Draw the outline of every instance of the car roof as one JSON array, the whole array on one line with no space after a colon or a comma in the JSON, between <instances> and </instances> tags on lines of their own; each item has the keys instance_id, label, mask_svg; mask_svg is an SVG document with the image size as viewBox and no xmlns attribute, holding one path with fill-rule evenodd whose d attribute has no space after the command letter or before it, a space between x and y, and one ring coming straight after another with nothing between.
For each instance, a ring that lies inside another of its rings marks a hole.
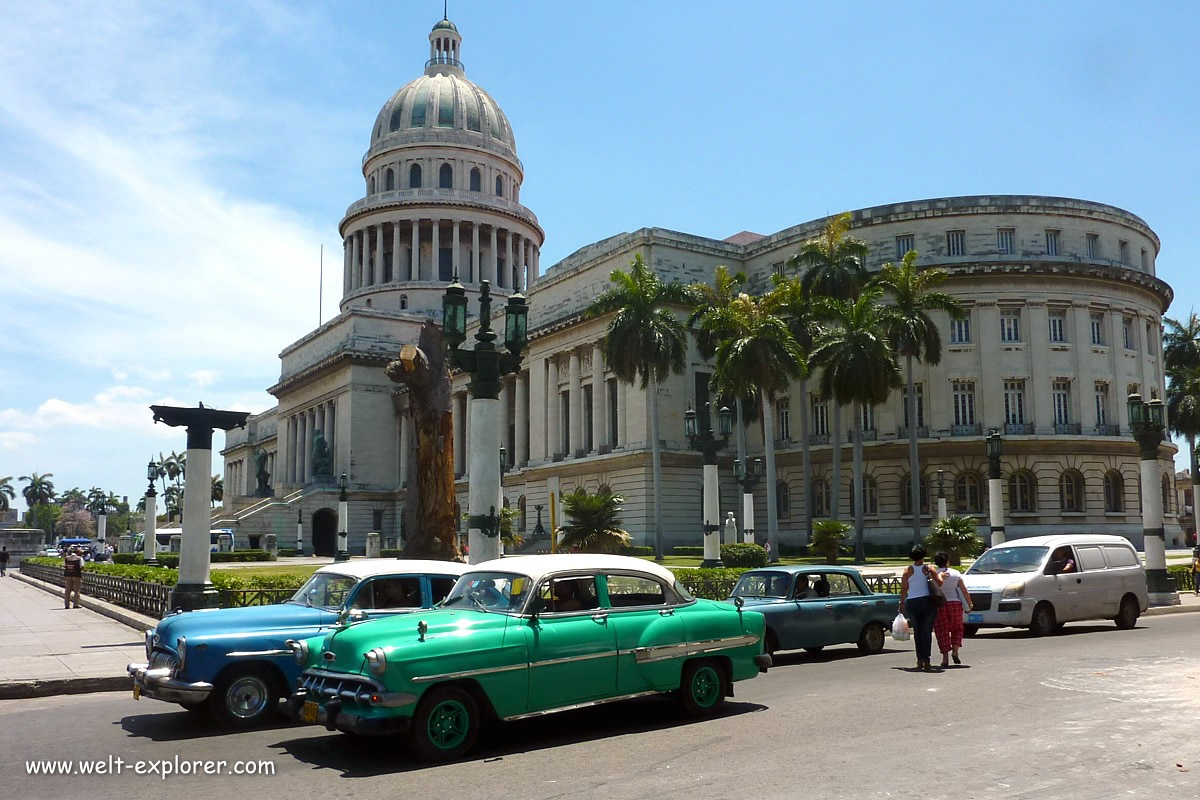
<instances>
[{"instance_id":1,"label":"car roof","mask_svg":"<svg viewBox=\"0 0 1200 800\"><path fill-rule=\"evenodd\" d=\"M415 574L460 575L468 569L468 565L459 562L434 560L388 558L356 559L343 562L338 562L320 567L316 572L342 574L357 578L363 578L386 574L408 573Z\"/></svg>"},{"instance_id":2,"label":"car roof","mask_svg":"<svg viewBox=\"0 0 1200 800\"><path fill-rule=\"evenodd\" d=\"M832 565L770 565L763 567L758 567L746 571L759 572L766 571L785 572L793 575L800 574L825 573L857 574L858 570L852 567L844 567Z\"/></svg>"},{"instance_id":3,"label":"car roof","mask_svg":"<svg viewBox=\"0 0 1200 800\"><path fill-rule=\"evenodd\" d=\"M1131 545L1130 541L1126 537L1112 535L1098 534L1060 534L1020 538L1007 540L1001 546L1040 546L1051 547L1063 545L1086 544L1112 544Z\"/></svg>"},{"instance_id":4,"label":"car roof","mask_svg":"<svg viewBox=\"0 0 1200 800\"><path fill-rule=\"evenodd\" d=\"M627 556L579 553L575 554L550 554L513 556L482 562L471 566L471 571L491 571L520 573L536 580L547 574L570 570L617 570L647 573L673 585L676 579L674 573L661 565L643 559Z\"/></svg>"}]
</instances>

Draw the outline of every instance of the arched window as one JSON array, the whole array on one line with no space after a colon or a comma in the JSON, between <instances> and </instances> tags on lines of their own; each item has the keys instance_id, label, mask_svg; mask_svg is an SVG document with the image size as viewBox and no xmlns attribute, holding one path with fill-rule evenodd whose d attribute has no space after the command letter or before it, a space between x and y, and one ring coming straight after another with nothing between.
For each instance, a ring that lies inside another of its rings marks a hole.
<instances>
[{"instance_id":1,"label":"arched window","mask_svg":"<svg viewBox=\"0 0 1200 800\"><path fill-rule=\"evenodd\" d=\"M402 108L398 107L393 112L390 118L389 127L389 132L399 130L402 112Z\"/></svg>"},{"instance_id":2,"label":"arched window","mask_svg":"<svg viewBox=\"0 0 1200 800\"><path fill-rule=\"evenodd\" d=\"M782 480L777 482L776 489L776 510L778 518L785 518L790 516L790 490L787 482Z\"/></svg>"},{"instance_id":3,"label":"arched window","mask_svg":"<svg viewBox=\"0 0 1200 800\"><path fill-rule=\"evenodd\" d=\"M597 495L611 495L612 493L611 487L607 484L601 484L597 490Z\"/></svg>"},{"instance_id":4,"label":"arched window","mask_svg":"<svg viewBox=\"0 0 1200 800\"><path fill-rule=\"evenodd\" d=\"M420 188L422 184L422 172L420 164L414 164L410 167L409 188Z\"/></svg>"},{"instance_id":5,"label":"arched window","mask_svg":"<svg viewBox=\"0 0 1200 800\"><path fill-rule=\"evenodd\" d=\"M376 184L375 177L371 176L368 181L368 194L374 194L376 190Z\"/></svg>"},{"instance_id":6,"label":"arched window","mask_svg":"<svg viewBox=\"0 0 1200 800\"><path fill-rule=\"evenodd\" d=\"M876 482L874 478L868 475L863 475L863 513L866 515L878 515L878 491Z\"/></svg>"},{"instance_id":7,"label":"arched window","mask_svg":"<svg viewBox=\"0 0 1200 800\"><path fill-rule=\"evenodd\" d=\"M1161 476L1162 492L1162 510L1164 514L1171 512L1172 503L1171 502L1171 484L1170 477L1165 474Z\"/></svg>"},{"instance_id":8,"label":"arched window","mask_svg":"<svg viewBox=\"0 0 1200 800\"><path fill-rule=\"evenodd\" d=\"M1104 499L1106 512L1124 512L1124 493L1123 480L1119 472L1111 470L1104 475Z\"/></svg>"},{"instance_id":9,"label":"arched window","mask_svg":"<svg viewBox=\"0 0 1200 800\"><path fill-rule=\"evenodd\" d=\"M470 191L477 192L481 192L481 171L477 168L473 168L470 172Z\"/></svg>"},{"instance_id":10,"label":"arched window","mask_svg":"<svg viewBox=\"0 0 1200 800\"><path fill-rule=\"evenodd\" d=\"M811 516L813 518L829 516L830 510L830 494L829 483L823 478L816 478L812 481L811 488L812 493L811 504L812 511Z\"/></svg>"},{"instance_id":11,"label":"arched window","mask_svg":"<svg viewBox=\"0 0 1200 800\"><path fill-rule=\"evenodd\" d=\"M959 475L955 482L955 512L961 514L981 513L982 507L981 502L980 481L977 475L973 473L967 472Z\"/></svg>"},{"instance_id":12,"label":"arched window","mask_svg":"<svg viewBox=\"0 0 1200 800\"><path fill-rule=\"evenodd\" d=\"M406 294L402 294L400 297L400 310L408 310L408 298Z\"/></svg>"},{"instance_id":13,"label":"arched window","mask_svg":"<svg viewBox=\"0 0 1200 800\"><path fill-rule=\"evenodd\" d=\"M497 175L495 182L495 192L496 196L501 197L503 196L503 182L501 177Z\"/></svg>"},{"instance_id":14,"label":"arched window","mask_svg":"<svg viewBox=\"0 0 1200 800\"><path fill-rule=\"evenodd\" d=\"M386 171L385 176L385 190L390 191L395 189L395 174L393 169L389 167Z\"/></svg>"},{"instance_id":15,"label":"arched window","mask_svg":"<svg viewBox=\"0 0 1200 800\"><path fill-rule=\"evenodd\" d=\"M1036 480L1032 474L1027 471L1017 471L1010 476L1008 485L1009 493L1009 507L1011 512L1036 512Z\"/></svg>"},{"instance_id":16,"label":"arched window","mask_svg":"<svg viewBox=\"0 0 1200 800\"><path fill-rule=\"evenodd\" d=\"M365 304L367 308L371 308L373 306L372 301L371 299L367 299Z\"/></svg>"},{"instance_id":17,"label":"arched window","mask_svg":"<svg viewBox=\"0 0 1200 800\"><path fill-rule=\"evenodd\" d=\"M902 483L901 508L902 515L912 515L911 488L911 479L906 475ZM921 515L929 515L930 511L929 500L929 484L925 477L921 475L920 479L919 492L920 511Z\"/></svg>"},{"instance_id":18,"label":"arched window","mask_svg":"<svg viewBox=\"0 0 1200 800\"><path fill-rule=\"evenodd\" d=\"M525 532L527 528L527 504L526 497L523 495L518 498L518 532Z\"/></svg>"},{"instance_id":19,"label":"arched window","mask_svg":"<svg viewBox=\"0 0 1200 800\"><path fill-rule=\"evenodd\" d=\"M453 188L453 167L448 163L443 163L439 170L439 188L445 189L449 189Z\"/></svg>"},{"instance_id":20,"label":"arched window","mask_svg":"<svg viewBox=\"0 0 1200 800\"><path fill-rule=\"evenodd\" d=\"M1061 474L1059 484L1061 510L1068 513L1084 511L1084 482L1082 474L1075 470L1066 470Z\"/></svg>"}]
</instances>

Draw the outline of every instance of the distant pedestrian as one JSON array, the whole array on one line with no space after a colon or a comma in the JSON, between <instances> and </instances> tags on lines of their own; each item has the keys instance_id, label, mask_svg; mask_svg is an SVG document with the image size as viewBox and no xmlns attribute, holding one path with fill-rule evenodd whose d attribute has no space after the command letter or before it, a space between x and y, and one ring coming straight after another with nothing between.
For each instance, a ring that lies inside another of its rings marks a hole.
<instances>
[{"instance_id":1,"label":"distant pedestrian","mask_svg":"<svg viewBox=\"0 0 1200 800\"><path fill-rule=\"evenodd\" d=\"M963 618L964 608L970 610L972 606L970 597L964 586L961 572L948 566L949 558L946 552L938 552L934 558L939 573L942 577L942 587L946 602L937 608L934 629L942 659L940 667L949 667L948 655L953 658L954 665L961 664L959 650L963 642Z\"/></svg>"},{"instance_id":2,"label":"distant pedestrian","mask_svg":"<svg viewBox=\"0 0 1200 800\"><path fill-rule=\"evenodd\" d=\"M1194 548L1191 565L1191 569L1194 587L1196 595L1200 595L1200 544Z\"/></svg>"},{"instance_id":3,"label":"distant pedestrian","mask_svg":"<svg viewBox=\"0 0 1200 800\"><path fill-rule=\"evenodd\" d=\"M74 601L74 608L80 608L80 597L82 578L83 559L79 547L71 547L64 559L64 608L71 608L72 594Z\"/></svg>"},{"instance_id":4,"label":"distant pedestrian","mask_svg":"<svg viewBox=\"0 0 1200 800\"><path fill-rule=\"evenodd\" d=\"M931 664L932 629L936 611L929 583L942 584L942 576L923 562L927 552L919 545L915 545L910 552L910 558L914 563L903 572L901 584L900 610L909 620L915 642L918 671L933 672Z\"/></svg>"},{"instance_id":5,"label":"distant pedestrian","mask_svg":"<svg viewBox=\"0 0 1200 800\"><path fill-rule=\"evenodd\" d=\"M5 545L4 547L0 547L0 578L5 576L9 561L9 554Z\"/></svg>"}]
</instances>

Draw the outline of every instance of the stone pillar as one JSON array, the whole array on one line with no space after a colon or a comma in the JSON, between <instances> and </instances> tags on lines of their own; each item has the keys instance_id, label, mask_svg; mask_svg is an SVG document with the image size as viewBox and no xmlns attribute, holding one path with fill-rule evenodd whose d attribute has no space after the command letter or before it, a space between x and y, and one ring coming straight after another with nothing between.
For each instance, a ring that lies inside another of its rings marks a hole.
<instances>
[{"instance_id":1,"label":"stone pillar","mask_svg":"<svg viewBox=\"0 0 1200 800\"><path fill-rule=\"evenodd\" d=\"M536 246L532 246L532 269L531 276L528 282L528 286L532 287L537 280L540 274L540 249Z\"/></svg>"},{"instance_id":2,"label":"stone pillar","mask_svg":"<svg viewBox=\"0 0 1200 800\"><path fill-rule=\"evenodd\" d=\"M397 220L392 223L392 272L391 277L392 281L398 281L402 280L400 272L401 264L401 242L400 221Z\"/></svg>"},{"instance_id":3,"label":"stone pillar","mask_svg":"<svg viewBox=\"0 0 1200 800\"><path fill-rule=\"evenodd\" d=\"M751 492L743 492L742 496L743 502L743 542L750 544L755 544L755 518L754 514L755 510L754 497Z\"/></svg>"},{"instance_id":4,"label":"stone pillar","mask_svg":"<svg viewBox=\"0 0 1200 800\"><path fill-rule=\"evenodd\" d=\"M510 445L509 436L509 421L510 393L509 384L506 379L502 378L498 395L498 423L500 427L499 436L500 445L506 449L506 459L510 462L515 457L514 448Z\"/></svg>"},{"instance_id":5,"label":"stone pillar","mask_svg":"<svg viewBox=\"0 0 1200 800\"><path fill-rule=\"evenodd\" d=\"M989 490L989 516L991 539L991 546L995 547L1005 542L1004 510L1004 487L1002 477L993 477L988 480Z\"/></svg>"},{"instance_id":6,"label":"stone pillar","mask_svg":"<svg viewBox=\"0 0 1200 800\"><path fill-rule=\"evenodd\" d=\"M278 556L278 544L277 535L273 533L267 533L264 537L264 548L269 555L269 560L277 560Z\"/></svg>"},{"instance_id":7,"label":"stone pillar","mask_svg":"<svg viewBox=\"0 0 1200 800\"><path fill-rule=\"evenodd\" d=\"M525 372L520 372L516 377L515 391L516 401L514 416L515 423L513 464L517 467L522 467L529 461L528 433L530 416L528 379Z\"/></svg>"},{"instance_id":8,"label":"stone pillar","mask_svg":"<svg viewBox=\"0 0 1200 800\"><path fill-rule=\"evenodd\" d=\"M297 481L298 470L297 469L297 461L298 421L295 415L290 415L287 420L288 424L287 439L287 451L285 455L286 476L288 484L295 484Z\"/></svg>"},{"instance_id":9,"label":"stone pillar","mask_svg":"<svg viewBox=\"0 0 1200 800\"><path fill-rule=\"evenodd\" d=\"M518 233L516 235L515 258L516 259L513 265L515 267L516 279L512 287L514 290L524 292L524 287L525 276L524 267L525 263L524 248L524 239L522 235Z\"/></svg>"},{"instance_id":10,"label":"stone pillar","mask_svg":"<svg viewBox=\"0 0 1200 800\"><path fill-rule=\"evenodd\" d=\"M453 239L452 250L452 266L453 274L457 276L460 272L460 220L454 219L452 225L452 235Z\"/></svg>"},{"instance_id":11,"label":"stone pillar","mask_svg":"<svg viewBox=\"0 0 1200 800\"><path fill-rule=\"evenodd\" d=\"M470 430L470 476L468 505L471 522L468 530L469 540L469 563L473 564L500 557L500 538L486 535L478 525L471 524L478 516L502 513L497 505L500 480L498 452L500 442L498 417L499 401L495 399L472 397L470 401L470 413L473 421Z\"/></svg>"},{"instance_id":12,"label":"stone pillar","mask_svg":"<svg viewBox=\"0 0 1200 800\"><path fill-rule=\"evenodd\" d=\"M210 581L210 490L212 459L212 428L198 426L188 428L187 456L188 473L185 480L184 513L178 570L178 582L171 594L171 608L181 607L185 610L216 607L218 596Z\"/></svg>"},{"instance_id":13,"label":"stone pillar","mask_svg":"<svg viewBox=\"0 0 1200 800\"><path fill-rule=\"evenodd\" d=\"M464 465L465 469L464 474L469 477L469 470L472 463L472 450L475 445L473 441L471 424L472 426L472 399L469 392L464 392L464 447L463 451Z\"/></svg>"},{"instance_id":14,"label":"stone pillar","mask_svg":"<svg viewBox=\"0 0 1200 800\"><path fill-rule=\"evenodd\" d=\"M514 233L511 229L507 231L506 242L506 262L504 280L500 282L505 288L516 289L512 282L512 278L516 261L516 254L514 238Z\"/></svg>"},{"instance_id":15,"label":"stone pillar","mask_svg":"<svg viewBox=\"0 0 1200 800\"><path fill-rule=\"evenodd\" d=\"M366 536L366 545L365 556L368 558L379 558L381 555L381 534L378 532L368 532Z\"/></svg>"},{"instance_id":16,"label":"stone pillar","mask_svg":"<svg viewBox=\"0 0 1200 800\"><path fill-rule=\"evenodd\" d=\"M584 425L583 402L579 354L577 350L571 350L568 361L569 403L570 413L568 439L568 457L575 457L584 447L584 439L583 435Z\"/></svg>"},{"instance_id":17,"label":"stone pillar","mask_svg":"<svg viewBox=\"0 0 1200 800\"><path fill-rule=\"evenodd\" d=\"M358 232L356 231L350 234L351 249L350 266L350 278L351 290L359 288L361 283L359 269L359 262L360 246Z\"/></svg>"},{"instance_id":18,"label":"stone pillar","mask_svg":"<svg viewBox=\"0 0 1200 800\"><path fill-rule=\"evenodd\" d=\"M604 378L604 364L602 348L598 342L593 345L592 356L592 431L593 445L590 452L595 453L610 440L605 436L607 417L607 393Z\"/></svg>"},{"instance_id":19,"label":"stone pillar","mask_svg":"<svg viewBox=\"0 0 1200 800\"><path fill-rule=\"evenodd\" d=\"M542 463L547 457L548 450L547 395L546 362L544 358L529 358L528 411L528 458L530 464Z\"/></svg>"},{"instance_id":20,"label":"stone pillar","mask_svg":"<svg viewBox=\"0 0 1200 800\"><path fill-rule=\"evenodd\" d=\"M132 552L132 547L133 537L129 535L121 535L118 540L117 552L123 554Z\"/></svg>"},{"instance_id":21,"label":"stone pillar","mask_svg":"<svg viewBox=\"0 0 1200 800\"><path fill-rule=\"evenodd\" d=\"M233 548L233 537L229 534L219 534L217 538L218 544L218 552L232 552Z\"/></svg>"},{"instance_id":22,"label":"stone pillar","mask_svg":"<svg viewBox=\"0 0 1200 800\"><path fill-rule=\"evenodd\" d=\"M490 235L490 253L488 274L485 277L490 280L493 285L500 286L497 275L498 271L498 230L495 225L492 225Z\"/></svg>"},{"instance_id":23,"label":"stone pillar","mask_svg":"<svg viewBox=\"0 0 1200 800\"><path fill-rule=\"evenodd\" d=\"M383 274L384 229L382 224L375 226L375 250L372 262L371 275L369 285L374 285L381 282Z\"/></svg>"},{"instance_id":24,"label":"stone pillar","mask_svg":"<svg viewBox=\"0 0 1200 800\"><path fill-rule=\"evenodd\" d=\"M465 393L455 393L453 404L453 432L454 436L453 447L454 471L456 477L465 473L464 451L466 430L465 425Z\"/></svg>"},{"instance_id":25,"label":"stone pillar","mask_svg":"<svg viewBox=\"0 0 1200 800\"><path fill-rule=\"evenodd\" d=\"M560 431L561 417L559 389L559 380L557 359L551 357L548 361L548 375L546 385L546 446L547 458L554 459L561 454L562 442Z\"/></svg>"},{"instance_id":26,"label":"stone pillar","mask_svg":"<svg viewBox=\"0 0 1200 800\"><path fill-rule=\"evenodd\" d=\"M410 246L411 250L411 261L409 275L410 280L421 280L420 263L420 239L419 230L420 222L419 218L414 218L412 221L411 242Z\"/></svg>"},{"instance_id":27,"label":"stone pillar","mask_svg":"<svg viewBox=\"0 0 1200 800\"><path fill-rule=\"evenodd\" d=\"M409 429L411 425L406 411L401 413L398 420L399 444L399 455L398 482L401 487L404 487L408 479L407 468L409 457Z\"/></svg>"},{"instance_id":28,"label":"stone pillar","mask_svg":"<svg viewBox=\"0 0 1200 800\"><path fill-rule=\"evenodd\" d=\"M470 266L470 283L477 283L480 279L480 264L479 251L480 247L479 240L479 223L475 222L471 223L472 233L471 255Z\"/></svg>"},{"instance_id":29,"label":"stone pillar","mask_svg":"<svg viewBox=\"0 0 1200 800\"><path fill-rule=\"evenodd\" d=\"M720 554L720 533L718 465L705 463L703 467L703 493L702 497L703 525L703 556L702 567L723 567Z\"/></svg>"},{"instance_id":30,"label":"stone pillar","mask_svg":"<svg viewBox=\"0 0 1200 800\"><path fill-rule=\"evenodd\" d=\"M344 246L344 264L343 287L343 296L349 293L352 285L351 270L352 245L350 237L346 237L343 242Z\"/></svg>"},{"instance_id":31,"label":"stone pillar","mask_svg":"<svg viewBox=\"0 0 1200 800\"><path fill-rule=\"evenodd\" d=\"M432 220L431 269L431 280L440 280L440 219L435 218Z\"/></svg>"}]
</instances>

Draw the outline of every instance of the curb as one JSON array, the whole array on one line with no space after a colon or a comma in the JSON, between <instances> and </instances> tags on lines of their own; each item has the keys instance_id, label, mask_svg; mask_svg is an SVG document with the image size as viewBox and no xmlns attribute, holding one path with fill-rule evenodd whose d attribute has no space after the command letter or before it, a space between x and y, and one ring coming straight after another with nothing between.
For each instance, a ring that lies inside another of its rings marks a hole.
<instances>
[{"instance_id":1,"label":"curb","mask_svg":"<svg viewBox=\"0 0 1200 800\"><path fill-rule=\"evenodd\" d=\"M1184 613L1200 613L1200 604L1186 605L1182 604L1174 606L1155 606L1142 613L1141 616L1157 616Z\"/></svg>"},{"instance_id":2,"label":"curb","mask_svg":"<svg viewBox=\"0 0 1200 800\"><path fill-rule=\"evenodd\" d=\"M22 699L73 694L116 691L129 691L132 685L131 677L126 675L99 677L40 680L21 680L0 683L0 700Z\"/></svg>"},{"instance_id":3,"label":"curb","mask_svg":"<svg viewBox=\"0 0 1200 800\"><path fill-rule=\"evenodd\" d=\"M159 620L86 595L80 594L80 603L83 607L126 625L141 634L156 627ZM22 582L57 596L61 599L63 591L62 587L24 575L14 570L10 575ZM126 683L119 688L128 688L128 676L122 678ZM84 691L105 691L105 689L89 689ZM0 693L0 699L5 696Z\"/></svg>"}]
</instances>

